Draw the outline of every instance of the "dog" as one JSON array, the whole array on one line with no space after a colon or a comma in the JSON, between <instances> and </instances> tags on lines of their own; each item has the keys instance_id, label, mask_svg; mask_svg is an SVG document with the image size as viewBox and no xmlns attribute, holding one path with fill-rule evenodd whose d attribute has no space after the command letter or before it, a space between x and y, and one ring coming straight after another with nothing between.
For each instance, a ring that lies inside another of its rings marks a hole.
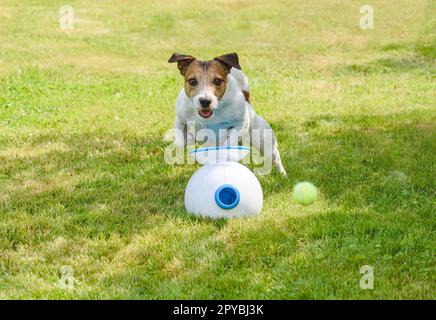
<instances>
[{"instance_id":1,"label":"dog","mask_svg":"<svg viewBox=\"0 0 436 320\"><path fill-rule=\"evenodd\" d=\"M184 86L179 93L176 104L176 115L174 125L175 132L174 145L179 148L199 142L204 146L217 145L237 145L243 137L248 137L251 144L266 158L273 163L282 175L286 176L285 168L283 167L276 139L269 124L254 111L250 104L250 97L248 79L241 70L238 55L234 53L225 54L208 61L201 61L190 55L174 53L169 59L168 63L176 63L180 73L184 78ZM197 133L205 130L214 134L215 139L211 139L209 134L205 142L205 135L192 134L192 130ZM267 141L265 133L268 129L270 133ZM254 130L258 130L261 134L252 134ZM187 128L191 125L195 128Z\"/></svg>"}]
</instances>

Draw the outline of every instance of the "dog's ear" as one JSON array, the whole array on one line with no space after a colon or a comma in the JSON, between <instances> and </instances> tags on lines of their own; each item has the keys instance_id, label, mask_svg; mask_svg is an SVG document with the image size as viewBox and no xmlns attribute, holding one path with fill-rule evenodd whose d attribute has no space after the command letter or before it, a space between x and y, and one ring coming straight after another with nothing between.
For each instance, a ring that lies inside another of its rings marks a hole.
<instances>
[{"instance_id":1,"label":"dog's ear","mask_svg":"<svg viewBox=\"0 0 436 320\"><path fill-rule=\"evenodd\" d=\"M181 74L184 75L186 71L189 66L196 58L190 55L179 54L177 53L173 53L173 55L169 58L168 62L171 63L177 62L178 66L178 68Z\"/></svg>"},{"instance_id":2,"label":"dog's ear","mask_svg":"<svg viewBox=\"0 0 436 320\"><path fill-rule=\"evenodd\" d=\"M217 57L215 57L214 60L216 60L220 62L225 68L228 73L229 73L232 67L237 69L241 70L241 68L239 64L239 61L237 53L230 53Z\"/></svg>"}]
</instances>

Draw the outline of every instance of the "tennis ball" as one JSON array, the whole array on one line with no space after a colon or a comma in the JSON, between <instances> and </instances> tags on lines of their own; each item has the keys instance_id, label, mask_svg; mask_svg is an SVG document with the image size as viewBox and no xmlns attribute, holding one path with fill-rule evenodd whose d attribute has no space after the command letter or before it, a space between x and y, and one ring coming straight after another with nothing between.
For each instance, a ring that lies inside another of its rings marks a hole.
<instances>
[{"instance_id":1,"label":"tennis ball","mask_svg":"<svg viewBox=\"0 0 436 320\"><path fill-rule=\"evenodd\" d=\"M311 183L306 181L307 182L301 182L297 183L294 187L293 195L293 199L296 203L304 205L308 205L313 203L317 198L318 192L316 187Z\"/></svg>"}]
</instances>

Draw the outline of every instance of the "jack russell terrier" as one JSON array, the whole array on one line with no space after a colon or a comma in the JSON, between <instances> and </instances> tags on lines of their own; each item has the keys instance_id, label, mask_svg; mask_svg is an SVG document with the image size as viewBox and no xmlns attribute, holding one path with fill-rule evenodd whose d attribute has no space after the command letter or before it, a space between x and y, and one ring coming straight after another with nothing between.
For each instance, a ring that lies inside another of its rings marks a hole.
<instances>
[{"instance_id":1,"label":"jack russell terrier","mask_svg":"<svg viewBox=\"0 0 436 320\"><path fill-rule=\"evenodd\" d=\"M176 104L176 116L174 126L176 134L174 144L181 149L187 144L191 145L197 142L207 145L237 145L241 139L248 138L251 144L268 160L272 162L284 177L286 172L282 164L276 140L271 128L265 120L256 114L249 101L249 90L248 79L241 70L237 54L233 53L223 55L208 61L197 60L193 56L174 53L169 59L169 63L177 62L178 68L185 81L184 86L178 96ZM206 130L214 135L205 136L197 133ZM265 131L269 131L269 135Z\"/></svg>"}]
</instances>

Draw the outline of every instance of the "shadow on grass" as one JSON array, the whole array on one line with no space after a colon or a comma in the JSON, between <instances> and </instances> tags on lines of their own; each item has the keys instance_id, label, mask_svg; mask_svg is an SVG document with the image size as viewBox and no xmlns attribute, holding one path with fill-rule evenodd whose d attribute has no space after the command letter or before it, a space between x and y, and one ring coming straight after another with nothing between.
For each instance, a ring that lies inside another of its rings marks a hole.
<instances>
[{"instance_id":1,"label":"shadow on grass","mask_svg":"<svg viewBox=\"0 0 436 320\"><path fill-rule=\"evenodd\" d=\"M98 205L110 205L112 213L127 214L160 214L171 215L183 212L183 194L187 181L198 166L169 166L162 161L165 144L160 141L146 138L117 136L104 137L90 133L83 136L66 137L52 136L38 136L32 139L28 148L16 151L19 155L10 154L2 157L2 183L11 188L7 201L2 203L2 209L21 210L32 213L58 205L76 212L84 212ZM282 156L289 172L289 178L284 179L274 170L272 174L261 179L265 185L265 195L289 188L296 180L307 179L317 181L320 186L324 185L326 195L333 199L344 198L340 190L362 188L367 185L378 185L378 191L367 190L369 197L380 194L383 183L378 184L376 179L382 179L389 186L386 179L393 172L403 172L409 182L417 188L430 188L429 182L421 172L432 172L432 165L435 127L432 123L397 124L393 119L367 118L339 118L323 117L308 120L304 129L311 137L309 141L303 141L296 136L290 142L283 139ZM65 148L61 150L50 150L41 153L35 152L60 141ZM335 132L326 135L322 129L331 124L336 126ZM277 134L285 135L282 128Z\"/></svg>"},{"instance_id":2,"label":"shadow on grass","mask_svg":"<svg viewBox=\"0 0 436 320\"><path fill-rule=\"evenodd\" d=\"M277 179L265 179L264 188L267 198L271 193L280 192L291 194L293 185L298 181L311 181L320 188L321 193L329 201L350 208L366 208L370 207L381 210L414 209L412 210L429 209L434 188L434 179L428 178L436 175L435 164L436 157L433 151L436 147L436 127L431 119L424 121L417 120L406 123L399 122L400 115L380 117L334 117L326 116L310 119L304 125L305 136L296 132L290 140L288 134L282 131L277 132L281 142L282 157L288 172L288 179L280 181L279 186Z\"/></svg>"},{"instance_id":3,"label":"shadow on grass","mask_svg":"<svg viewBox=\"0 0 436 320\"><path fill-rule=\"evenodd\" d=\"M295 216L284 213L250 223L232 223L227 229L228 221L196 218L184 213L183 194L187 182L196 166L167 166L162 161L164 144L158 140L121 134L107 135L92 132L79 136L47 135L34 137L25 143L28 147L1 155L2 182L5 192L0 203L0 214L4 215L3 232L0 247L9 251L27 243L29 250L39 250L54 270L68 258L80 262L81 252L78 243L92 239L94 244L85 242L93 260L82 262L92 271L81 271L89 284L104 288L105 295L116 298L115 290L120 290L120 297L143 298L191 297L196 298L306 298L356 295L359 288L337 285L353 281L359 266L369 261L392 267L392 278L407 258L409 265L428 266L428 230L420 225L431 218L435 169L435 127L433 121L400 123L391 118L347 118L319 117L308 120L302 129L307 135L296 134L292 138L280 128L277 132L289 177L285 180L276 173L260 178L267 203L275 195L288 200L295 181L310 180L318 186L325 201L336 205L321 214ZM55 247L52 257L41 248L51 248L51 239L68 238L74 249L65 253ZM94 269L100 256L108 257L110 272ZM413 274L420 281L427 281L428 269ZM7 269L19 273L21 259ZM63 146L53 149L46 147L55 142ZM323 276L325 285L320 286L319 279L313 275ZM405 227L408 223L414 230L412 235ZM111 240L116 242L115 249L111 249ZM75 261L74 268L80 268L80 263ZM94 295L83 291L85 297ZM122 240L113 240L115 234ZM130 288L126 294L121 288Z\"/></svg>"},{"instance_id":4,"label":"shadow on grass","mask_svg":"<svg viewBox=\"0 0 436 320\"><path fill-rule=\"evenodd\" d=\"M392 57L379 59L362 64L352 64L340 67L337 70L338 73L342 73L347 74L351 73L370 74L386 73L395 72L409 72L414 70L418 70L424 72L430 69L433 64L432 59L426 56L420 56L416 56L406 57Z\"/></svg>"},{"instance_id":5,"label":"shadow on grass","mask_svg":"<svg viewBox=\"0 0 436 320\"><path fill-rule=\"evenodd\" d=\"M219 229L226 224L226 220L201 219L185 214L183 199L185 186L197 166L169 166L162 161L165 144L158 140L139 137L111 136L90 133L82 136L38 136L29 141L30 146L2 156L2 182L6 192L0 203L1 212L25 212L31 215L48 215L54 217L59 214L65 218L64 229L81 228L91 236L111 232L129 233L151 224L146 220L181 219L191 223L210 223ZM430 122L426 123L398 124L388 119L371 120L366 117L361 119L331 118L316 118L308 121L305 128L309 138L296 134L291 140L284 130L278 130L283 160L288 171L288 178L283 178L274 170L271 175L260 178L264 191L265 202L273 194L282 193L291 194L294 182L308 180L316 184L324 196L329 200L348 207L375 207L380 209L417 208L428 205L434 185L429 176L434 175L435 126ZM37 153L53 143L62 143L63 149ZM336 126L334 132L325 135L325 125ZM374 121L384 125L371 126Z\"/></svg>"},{"instance_id":6,"label":"shadow on grass","mask_svg":"<svg viewBox=\"0 0 436 320\"><path fill-rule=\"evenodd\" d=\"M337 68L336 72L342 74L356 73L361 74L376 74L393 72L394 73L401 73L413 71L419 71L426 73L435 68L436 48L436 42L433 38L412 43L394 42L381 46L380 51L391 55L390 57L382 58L370 61L360 64L354 64L344 65Z\"/></svg>"},{"instance_id":7,"label":"shadow on grass","mask_svg":"<svg viewBox=\"0 0 436 320\"><path fill-rule=\"evenodd\" d=\"M225 220L203 219L185 214L183 201L184 190L189 179L198 166L186 165L171 166L163 162L163 151L166 145L160 140L141 137L126 137L122 134L105 136L100 133L88 133L81 136L36 135L19 147L7 148L0 153L1 167L0 180L5 190L0 202L0 213L24 213L34 216L45 216L55 219L62 217L62 223L56 225L56 233L61 234L64 230L76 231L89 236L103 235L108 236L113 232L122 234L131 233L165 219L181 219L189 223L208 223L219 229L225 225ZM13 229L9 233L13 242L20 242L20 238ZM37 238L32 237L25 242L31 242ZM47 225L41 228L51 228Z\"/></svg>"}]
</instances>

